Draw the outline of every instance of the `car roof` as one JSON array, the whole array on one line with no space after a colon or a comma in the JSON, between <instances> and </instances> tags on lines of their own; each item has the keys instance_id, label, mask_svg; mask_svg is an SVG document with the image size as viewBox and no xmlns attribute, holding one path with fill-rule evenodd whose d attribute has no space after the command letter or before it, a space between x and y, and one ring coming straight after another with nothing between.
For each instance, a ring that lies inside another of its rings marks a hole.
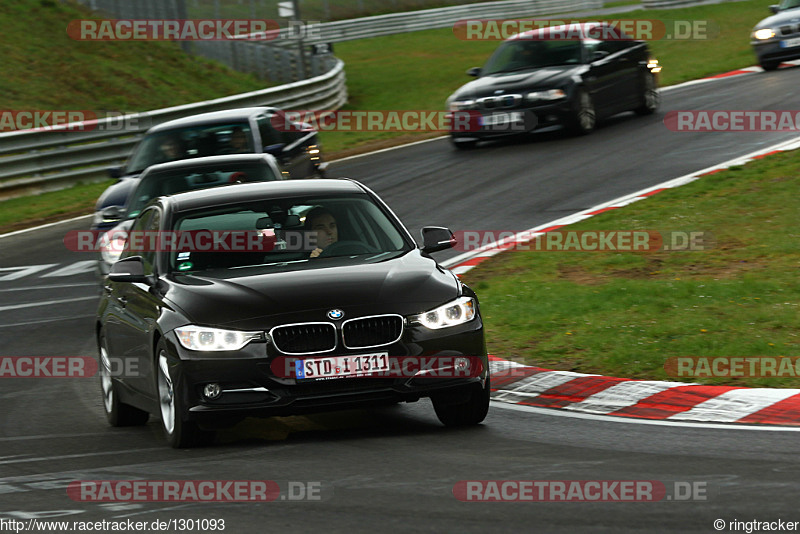
<instances>
[{"instance_id":1,"label":"car roof","mask_svg":"<svg viewBox=\"0 0 800 534\"><path fill-rule=\"evenodd\" d=\"M603 21L598 22L576 23L540 28L516 34L507 39L507 41L522 40L547 40L552 38L564 40L572 39L568 36L580 36L580 39L573 39L575 40L598 39L590 34L593 28L603 28L603 32L615 32L610 35L623 34L620 30ZM630 41L631 36L627 36Z\"/></svg>"},{"instance_id":2,"label":"car roof","mask_svg":"<svg viewBox=\"0 0 800 534\"><path fill-rule=\"evenodd\" d=\"M247 108L238 108L220 111L204 113L169 121L153 127L147 132L148 134L178 128L188 127L213 123L221 123L235 121L244 121L253 115L270 111L275 111L277 108L267 107L249 107Z\"/></svg>"},{"instance_id":3,"label":"car roof","mask_svg":"<svg viewBox=\"0 0 800 534\"><path fill-rule=\"evenodd\" d=\"M274 155L263 153L249 153L246 154L219 155L185 159L162 163L152 165L142 172L142 177L155 173L164 171L189 170L199 167L215 166L221 164L253 163L274 161Z\"/></svg>"},{"instance_id":4,"label":"car roof","mask_svg":"<svg viewBox=\"0 0 800 534\"><path fill-rule=\"evenodd\" d=\"M293 180L250 183L229 185L224 187L198 190L176 194L168 197L161 197L160 202L171 207L173 212L181 212L206 207L211 207L255 201L262 199L288 197L302 195L318 195L350 193L365 193L366 189L359 183L353 180L339 178L335 179L315 179Z\"/></svg>"}]
</instances>

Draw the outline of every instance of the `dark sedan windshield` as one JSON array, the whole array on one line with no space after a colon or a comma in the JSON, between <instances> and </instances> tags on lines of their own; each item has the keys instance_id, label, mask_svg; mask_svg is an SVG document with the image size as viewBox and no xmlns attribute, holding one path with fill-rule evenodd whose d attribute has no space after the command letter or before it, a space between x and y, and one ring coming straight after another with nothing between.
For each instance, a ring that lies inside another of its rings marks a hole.
<instances>
[{"instance_id":1,"label":"dark sedan windshield","mask_svg":"<svg viewBox=\"0 0 800 534\"><path fill-rule=\"evenodd\" d=\"M246 204L219 208L211 207L183 214L177 218L174 226L177 236L176 242L190 244L170 253L170 270L174 272L201 272L205 275L222 277L325 267L346 264L380 261L410 250L411 246L403 237L400 227L366 195L350 195L346 196L298 197L254 202Z\"/></svg>"},{"instance_id":2,"label":"dark sedan windshield","mask_svg":"<svg viewBox=\"0 0 800 534\"><path fill-rule=\"evenodd\" d=\"M504 42L491 56L482 70L482 74L491 74L539 68L560 65L577 64L582 62L582 40L520 40Z\"/></svg>"},{"instance_id":3,"label":"dark sedan windshield","mask_svg":"<svg viewBox=\"0 0 800 534\"><path fill-rule=\"evenodd\" d=\"M127 218L132 218L138 215L150 200L165 195L170 195L198 189L203 189L240 182L249 182L270 181L280 179L269 165L265 163L249 162L251 163L228 163L181 169L146 173L142 178L132 196L126 214Z\"/></svg>"},{"instance_id":4,"label":"dark sedan windshield","mask_svg":"<svg viewBox=\"0 0 800 534\"><path fill-rule=\"evenodd\" d=\"M230 123L217 123L181 129L173 129L148 135L140 144L131 158L126 170L129 174L141 172L151 165L166 162L190 158L225 154L248 153L254 152L250 128L248 122Z\"/></svg>"}]
</instances>

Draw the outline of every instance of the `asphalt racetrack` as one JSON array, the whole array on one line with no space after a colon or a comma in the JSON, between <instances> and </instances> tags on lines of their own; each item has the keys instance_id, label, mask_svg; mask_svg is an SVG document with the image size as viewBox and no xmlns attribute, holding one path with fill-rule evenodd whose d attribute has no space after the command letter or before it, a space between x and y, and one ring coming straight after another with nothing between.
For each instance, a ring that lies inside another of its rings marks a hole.
<instances>
[{"instance_id":1,"label":"asphalt racetrack","mask_svg":"<svg viewBox=\"0 0 800 534\"><path fill-rule=\"evenodd\" d=\"M447 429L438 423L428 400L397 407L245 422L219 435L213 445L187 450L168 449L154 417L146 427L112 429L107 425L101 404L99 378L4 378L0 394L0 518L27 522L32 518L75 521L225 520L225 532L321 531L338 532L390 531L395 532L708 532L733 530L730 521L800 521L795 501L800 490L800 435L792 428L754 428L691 424L675 425L574 416L560 411L524 410L494 402L484 424L471 429ZM800 67L678 87L662 93L662 110L652 117L618 116L589 137L573 138L556 133L487 144L468 152L457 151L442 139L333 163L330 174L358 179L380 194L416 235L423 225L441 225L456 230L520 231L794 137L794 133L675 133L662 123L666 111L698 109L779 110L800 109ZM97 356L92 324L99 294L90 254L67 251L61 240L69 230L88 229L88 218L0 238L0 356ZM274 502L104 502L71 500L66 491L70 483L82 480L273 480L283 492ZM606 481L648 481L665 492L656 502L618 502L612 499L581 502L461 502L452 491L465 481L491 480ZM297 497L300 486L317 489L313 499ZM436 256L443 261L459 253L449 250ZM723 530L713 526L721 518Z\"/></svg>"}]
</instances>

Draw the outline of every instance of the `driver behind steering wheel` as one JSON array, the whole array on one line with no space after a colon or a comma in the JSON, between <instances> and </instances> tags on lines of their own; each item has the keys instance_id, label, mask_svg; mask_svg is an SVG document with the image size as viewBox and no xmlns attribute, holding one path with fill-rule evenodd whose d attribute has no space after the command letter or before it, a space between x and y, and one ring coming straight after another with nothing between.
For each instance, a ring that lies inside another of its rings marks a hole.
<instances>
[{"instance_id":1,"label":"driver behind steering wheel","mask_svg":"<svg viewBox=\"0 0 800 534\"><path fill-rule=\"evenodd\" d=\"M316 248L310 253L310 258L315 258L319 256L326 247L338 241L338 231L335 218L331 212L323 207L316 207L309 211L305 220L305 230L311 233L312 238L315 237Z\"/></svg>"}]
</instances>

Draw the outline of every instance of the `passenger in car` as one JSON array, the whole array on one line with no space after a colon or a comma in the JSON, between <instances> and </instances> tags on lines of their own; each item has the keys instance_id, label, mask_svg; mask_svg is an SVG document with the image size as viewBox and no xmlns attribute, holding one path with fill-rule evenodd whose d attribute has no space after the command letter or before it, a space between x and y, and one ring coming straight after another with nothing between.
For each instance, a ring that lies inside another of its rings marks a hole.
<instances>
[{"instance_id":1,"label":"passenger in car","mask_svg":"<svg viewBox=\"0 0 800 534\"><path fill-rule=\"evenodd\" d=\"M155 163L159 163L168 162L184 158L184 151L179 137L170 135L163 138L159 146L159 153L157 156Z\"/></svg>"},{"instance_id":2,"label":"passenger in car","mask_svg":"<svg viewBox=\"0 0 800 534\"><path fill-rule=\"evenodd\" d=\"M318 257L326 247L338 241L338 230L335 217L329 210L323 207L315 207L306 214L305 227L306 231L312 232L316 239L315 241L316 247L311 253L309 257L314 258Z\"/></svg>"},{"instance_id":3,"label":"passenger in car","mask_svg":"<svg viewBox=\"0 0 800 534\"><path fill-rule=\"evenodd\" d=\"M248 153L252 152L250 151L247 135L242 128L237 126L233 129L229 143L229 148L225 153L231 154Z\"/></svg>"}]
</instances>

